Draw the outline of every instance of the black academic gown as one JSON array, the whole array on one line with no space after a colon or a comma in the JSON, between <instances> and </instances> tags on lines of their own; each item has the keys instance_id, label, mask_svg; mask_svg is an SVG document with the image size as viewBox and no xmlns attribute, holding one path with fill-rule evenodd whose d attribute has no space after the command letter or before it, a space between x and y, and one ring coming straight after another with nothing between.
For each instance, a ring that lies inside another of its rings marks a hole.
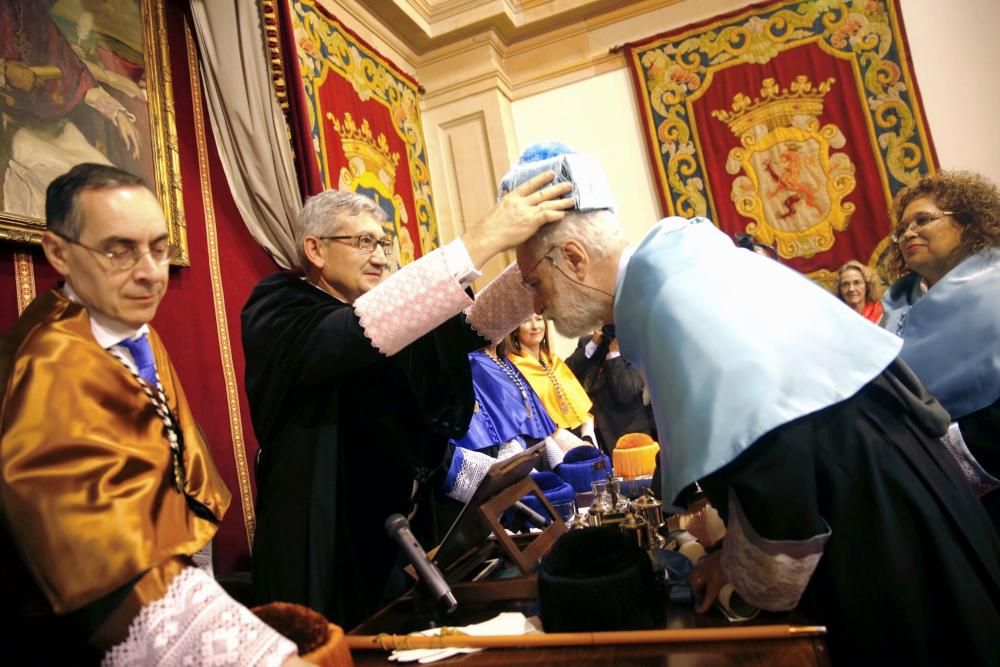
<instances>
[{"instance_id":1,"label":"black academic gown","mask_svg":"<svg viewBox=\"0 0 1000 667\"><path fill-rule=\"evenodd\" d=\"M992 476L1000 479L1000 399L991 405L958 419L959 427L966 445L979 464ZM1000 489L995 489L980 498L996 529L1000 532Z\"/></svg>"},{"instance_id":2,"label":"black academic gown","mask_svg":"<svg viewBox=\"0 0 1000 667\"><path fill-rule=\"evenodd\" d=\"M408 512L414 477L430 478L441 467L448 439L459 437L467 430L474 403L467 353L486 344L458 314L389 359L376 350L365 336L354 309L291 273L278 273L258 283L242 312L243 341L246 355L246 385L254 427L261 449L257 480L257 519L253 557L253 579L258 602L287 601L307 605L348 629L377 609L398 551L382 528L388 514Z\"/></svg>"},{"instance_id":3,"label":"black academic gown","mask_svg":"<svg viewBox=\"0 0 1000 667\"><path fill-rule=\"evenodd\" d=\"M578 378L592 400L596 431L601 447L610 454L621 436L630 433L654 434L655 430L650 409L642 401L644 382L638 369L622 356L606 360L610 339L603 339L591 357L587 359L585 349L591 338L587 336L579 340L577 348L566 360L566 364Z\"/></svg>"},{"instance_id":4,"label":"black academic gown","mask_svg":"<svg viewBox=\"0 0 1000 667\"><path fill-rule=\"evenodd\" d=\"M713 504L726 518L729 492L734 489L746 518L761 537L773 540L805 540L830 528L832 533L798 606L812 621L827 624L834 665L1000 665L1000 541L984 510L939 439L947 425L947 416L932 422L918 406L930 397L897 360L852 398L782 426L765 435L733 461L700 482Z\"/></svg>"}]
</instances>

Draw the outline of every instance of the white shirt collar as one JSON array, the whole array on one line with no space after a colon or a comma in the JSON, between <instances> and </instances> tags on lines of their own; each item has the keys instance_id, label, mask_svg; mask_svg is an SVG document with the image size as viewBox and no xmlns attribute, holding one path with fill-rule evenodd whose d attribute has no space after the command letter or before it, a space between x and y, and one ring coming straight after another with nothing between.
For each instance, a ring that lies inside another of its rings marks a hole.
<instances>
[{"instance_id":1,"label":"white shirt collar","mask_svg":"<svg viewBox=\"0 0 1000 667\"><path fill-rule=\"evenodd\" d=\"M92 332L97 342L102 348L107 349L116 345L125 338L134 339L148 333L149 328L147 323L136 329L95 312L87 307ZM69 282L65 282L62 289L69 300L80 305L86 306L73 289Z\"/></svg>"},{"instance_id":2,"label":"white shirt collar","mask_svg":"<svg viewBox=\"0 0 1000 667\"><path fill-rule=\"evenodd\" d=\"M619 293L624 277L629 262L636 251L636 247L632 246L624 248L620 257L617 269L616 280L616 295Z\"/></svg>"}]
</instances>

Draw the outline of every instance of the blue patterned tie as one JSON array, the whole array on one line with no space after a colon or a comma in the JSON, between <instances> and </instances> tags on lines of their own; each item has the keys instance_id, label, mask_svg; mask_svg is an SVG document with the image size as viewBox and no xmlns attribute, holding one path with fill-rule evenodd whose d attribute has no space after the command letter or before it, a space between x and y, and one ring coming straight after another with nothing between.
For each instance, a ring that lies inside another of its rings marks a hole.
<instances>
[{"instance_id":1,"label":"blue patterned tie","mask_svg":"<svg viewBox=\"0 0 1000 667\"><path fill-rule=\"evenodd\" d=\"M129 350L136 364L140 376L148 382L151 386L156 386L156 373L155 364L151 348L146 334L145 334L134 340L128 339L124 339L118 343Z\"/></svg>"}]
</instances>

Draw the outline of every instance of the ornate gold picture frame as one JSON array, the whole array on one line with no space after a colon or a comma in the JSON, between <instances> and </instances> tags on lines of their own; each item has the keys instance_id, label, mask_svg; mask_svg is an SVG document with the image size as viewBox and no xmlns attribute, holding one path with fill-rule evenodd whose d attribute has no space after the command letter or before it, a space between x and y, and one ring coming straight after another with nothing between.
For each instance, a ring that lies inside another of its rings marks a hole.
<instances>
[{"instance_id":1,"label":"ornate gold picture frame","mask_svg":"<svg viewBox=\"0 0 1000 667\"><path fill-rule=\"evenodd\" d=\"M0 240L39 244L44 228L44 190L52 179L80 162L104 161L141 175L158 197L167 219L170 242L178 249L175 265L190 265L183 208L181 178L163 0L110 0L100 3L71 0L42 3L35 0L5 0L0 5L0 24L6 24L0 50Z\"/></svg>"}]
</instances>

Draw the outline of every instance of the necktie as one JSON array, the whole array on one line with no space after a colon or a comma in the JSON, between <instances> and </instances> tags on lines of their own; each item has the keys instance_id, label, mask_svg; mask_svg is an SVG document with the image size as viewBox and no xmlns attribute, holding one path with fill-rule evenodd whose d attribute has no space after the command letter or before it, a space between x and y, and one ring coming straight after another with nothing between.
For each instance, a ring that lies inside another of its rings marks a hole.
<instances>
[{"instance_id":1,"label":"necktie","mask_svg":"<svg viewBox=\"0 0 1000 667\"><path fill-rule=\"evenodd\" d=\"M124 339L118 343L129 350L136 364L140 376L152 386L156 386L156 373L155 364L151 348L146 334L145 334L134 340L128 339Z\"/></svg>"}]
</instances>

